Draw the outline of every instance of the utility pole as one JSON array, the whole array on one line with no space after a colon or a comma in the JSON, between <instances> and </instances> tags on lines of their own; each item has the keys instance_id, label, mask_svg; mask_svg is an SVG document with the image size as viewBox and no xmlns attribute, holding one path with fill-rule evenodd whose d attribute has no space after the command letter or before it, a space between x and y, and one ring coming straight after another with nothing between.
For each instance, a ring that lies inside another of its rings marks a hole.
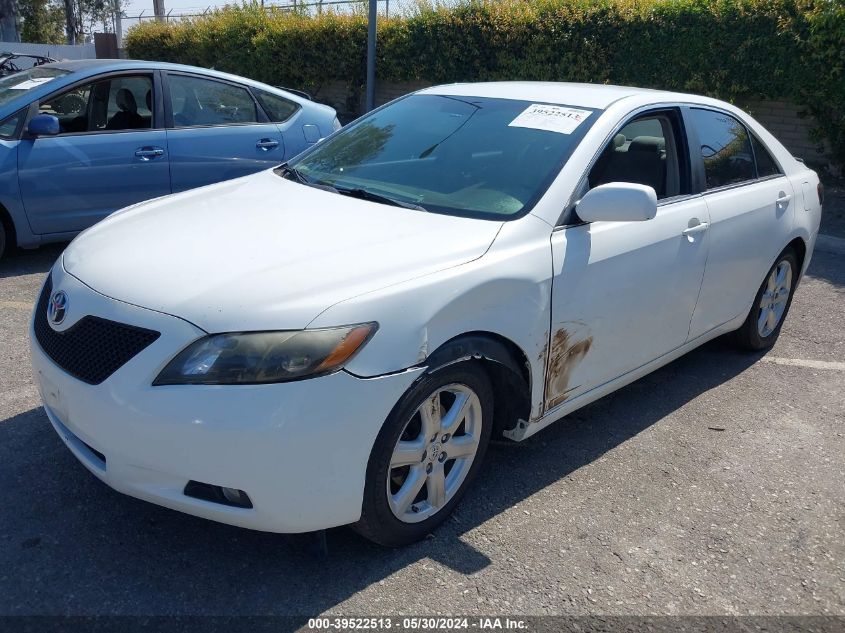
<instances>
[{"instance_id":1,"label":"utility pole","mask_svg":"<svg viewBox=\"0 0 845 633\"><path fill-rule=\"evenodd\" d=\"M164 0L153 0L154 9L155 17L156 21L164 21L165 17L165 11Z\"/></svg>"},{"instance_id":2,"label":"utility pole","mask_svg":"<svg viewBox=\"0 0 845 633\"><path fill-rule=\"evenodd\" d=\"M366 85L366 111L369 112L375 107L375 73L376 51L376 32L377 10L377 0L369 0L367 58Z\"/></svg>"},{"instance_id":3,"label":"utility pole","mask_svg":"<svg viewBox=\"0 0 845 633\"><path fill-rule=\"evenodd\" d=\"M116 45L118 49L122 49L122 10L120 0L114 0L114 24L116 39Z\"/></svg>"},{"instance_id":4,"label":"utility pole","mask_svg":"<svg viewBox=\"0 0 845 633\"><path fill-rule=\"evenodd\" d=\"M76 45L79 31L78 22L78 13L76 0L64 0L66 19L66 35L69 45Z\"/></svg>"}]
</instances>

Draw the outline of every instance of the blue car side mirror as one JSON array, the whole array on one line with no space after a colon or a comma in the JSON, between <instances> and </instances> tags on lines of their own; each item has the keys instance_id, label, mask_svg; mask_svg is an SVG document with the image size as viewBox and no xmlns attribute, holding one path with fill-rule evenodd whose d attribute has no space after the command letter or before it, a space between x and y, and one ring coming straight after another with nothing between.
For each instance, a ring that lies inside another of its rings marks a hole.
<instances>
[{"instance_id":1,"label":"blue car side mirror","mask_svg":"<svg viewBox=\"0 0 845 633\"><path fill-rule=\"evenodd\" d=\"M38 114L31 119L27 127L28 133L33 136L52 136L60 133L60 124L57 117L49 114Z\"/></svg>"}]
</instances>

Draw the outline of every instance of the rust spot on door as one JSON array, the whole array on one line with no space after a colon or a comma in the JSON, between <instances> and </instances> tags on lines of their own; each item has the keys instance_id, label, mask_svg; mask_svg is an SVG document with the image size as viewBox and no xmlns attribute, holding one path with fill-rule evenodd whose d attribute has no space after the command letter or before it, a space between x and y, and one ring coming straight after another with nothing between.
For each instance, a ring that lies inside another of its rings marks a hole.
<instances>
[{"instance_id":1,"label":"rust spot on door","mask_svg":"<svg viewBox=\"0 0 845 633\"><path fill-rule=\"evenodd\" d=\"M592 336L579 336L577 332L571 332L562 327L553 333L545 383L545 410L547 411L565 401L578 385L573 386L569 385L572 372L579 362L584 358L591 348L593 340Z\"/></svg>"}]
</instances>

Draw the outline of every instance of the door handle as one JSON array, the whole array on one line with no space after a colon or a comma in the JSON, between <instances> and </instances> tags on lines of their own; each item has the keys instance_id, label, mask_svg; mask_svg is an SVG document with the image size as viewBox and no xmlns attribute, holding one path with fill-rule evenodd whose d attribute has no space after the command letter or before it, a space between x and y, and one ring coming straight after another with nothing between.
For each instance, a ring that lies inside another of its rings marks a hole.
<instances>
[{"instance_id":1,"label":"door handle","mask_svg":"<svg viewBox=\"0 0 845 633\"><path fill-rule=\"evenodd\" d=\"M141 147L135 151L134 155L139 158L143 161L148 161L161 156L164 154L163 148L147 146L149 147Z\"/></svg>"},{"instance_id":2,"label":"door handle","mask_svg":"<svg viewBox=\"0 0 845 633\"><path fill-rule=\"evenodd\" d=\"M682 233L682 235L689 238L705 231L709 228L709 223L705 222L699 222L699 223L686 229Z\"/></svg>"},{"instance_id":3,"label":"door handle","mask_svg":"<svg viewBox=\"0 0 845 633\"><path fill-rule=\"evenodd\" d=\"M279 146L279 141L268 138L264 138L256 142L256 147L264 151L269 151Z\"/></svg>"},{"instance_id":4,"label":"door handle","mask_svg":"<svg viewBox=\"0 0 845 633\"><path fill-rule=\"evenodd\" d=\"M779 196L776 200L776 204L781 205L785 205L790 201L792 196L789 194L785 194L787 193L780 192Z\"/></svg>"}]
</instances>

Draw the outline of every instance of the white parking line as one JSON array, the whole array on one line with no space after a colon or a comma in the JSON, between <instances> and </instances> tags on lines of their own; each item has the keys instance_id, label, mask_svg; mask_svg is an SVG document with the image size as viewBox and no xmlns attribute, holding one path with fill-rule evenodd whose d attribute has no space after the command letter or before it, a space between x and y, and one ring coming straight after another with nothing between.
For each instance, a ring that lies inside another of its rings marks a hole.
<instances>
[{"instance_id":1,"label":"white parking line","mask_svg":"<svg viewBox=\"0 0 845 633\"><path fill-rule=\"evenodd\" d=\"M841 371L845 371L845 362L825 361L801 359L785 358L780 357L764 356L761 360L787 366L802 367L802 368Z\"/></svg>"},{"instance_id":2,"label":"white parking line","mask_svg":"<svg viewBox=\"0 0 845 633\"><path fill-rule=\"evenodd\" d=\"M0 308L10 308L15 309L28 310L32 309L33 303L25 301L16 301L0 300Z\"/></svg>"}]
</instances>

